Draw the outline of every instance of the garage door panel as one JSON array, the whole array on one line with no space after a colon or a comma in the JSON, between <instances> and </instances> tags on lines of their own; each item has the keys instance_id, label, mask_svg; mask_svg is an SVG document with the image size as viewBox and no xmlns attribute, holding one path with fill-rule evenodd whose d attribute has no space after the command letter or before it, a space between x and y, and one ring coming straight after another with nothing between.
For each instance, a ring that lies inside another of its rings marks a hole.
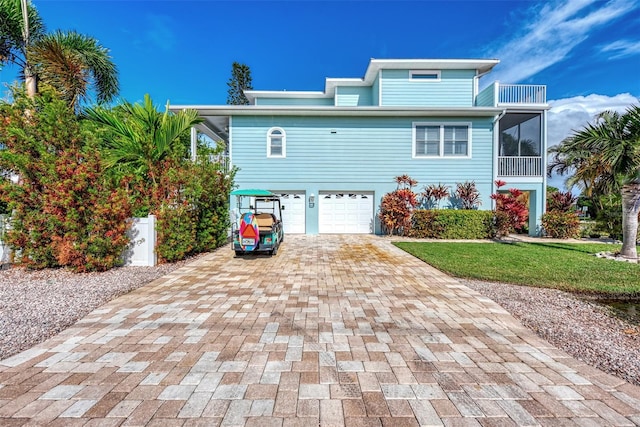
<instances>
[{"instance_id":1,"label":"garage door panel","mask_svg":"<svg viewBox=\"0 0 640 427\"><path fill-rule=\"evenodd\" d=\"M319 233L329 233L344 234L348 233L361 234L367 234L373 231L373 193L321 193L319 199Z\"/></svg>"},{"instance_id":2,"label":"garage door panel","mask_svg":"<svg viewBox=\"0 0 640 427\"><path fill-rule=\"evenodd\" d=\"M305 232L306 215L305 202L306 198L305 193L288 193L276 192L280 198L282 204L285 208L282 212L284 232L288 234L304 234Z\"/></svg>"}]
</instances>

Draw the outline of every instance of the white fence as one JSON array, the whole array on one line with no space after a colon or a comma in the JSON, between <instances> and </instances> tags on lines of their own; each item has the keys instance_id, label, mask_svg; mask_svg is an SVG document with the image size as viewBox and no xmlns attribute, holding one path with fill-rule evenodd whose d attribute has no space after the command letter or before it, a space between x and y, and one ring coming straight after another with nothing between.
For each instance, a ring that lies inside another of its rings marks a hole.
<instances>
[{"instance_id":1,"label":"white fence","mask_svg":"<svg viewBox=\"0 0 640 427\"><path fill-rule=\"evenodd\" d=\"M128 247L123 254L124 265L129 266L155 266L157 263L157 256L155 249L157 237L155 225L157 220L153 214L145 218L131 218L132 224L128 232L128 235L131 241Z\"/></svg>"},{"instance_id":2,"label":"white fence","mask_svg":"<svg viewBox=\"0 0 640 427\"><path fill-rule=\"evenodd\" d=\"M510 156L501 157L498 158L498 177L509 177L513 176L518 177L541 177L543 172L542 169L542 158L535 156L509 157Z\"/></svg>"},{"instance_id":3,"label":"white fence","mask_svg":"<svg viewBox=\"0 0 640 427\"><path fill-rule=\"evenodd\" d=\"M157 263L157 256L155 250L157 236L155 227L156 219L152 214L145 218L131 218L131 227L127 233L131 241L123 254L124 265L129 266L155 266ZM9 224L9 215L0 215L0 267L10 262L11 251L4 243L3 236Z\"/></svg>"}]
</instances>

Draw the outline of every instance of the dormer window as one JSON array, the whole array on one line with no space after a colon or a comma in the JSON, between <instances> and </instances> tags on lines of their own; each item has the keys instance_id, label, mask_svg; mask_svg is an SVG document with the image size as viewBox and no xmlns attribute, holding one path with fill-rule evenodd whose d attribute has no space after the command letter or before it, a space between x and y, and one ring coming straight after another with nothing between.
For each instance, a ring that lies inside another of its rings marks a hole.
<instances>
[{"instance_id":1,"label":"dormer window","mask_svg":"<svg viewBox=\"0 0 640 427\"><path fill-rule=\"evenodd\" d=\"M286 157L286 134L283 128L275 127L268 130L267 135L267 157Z\"/></svg>"},{"instance_id":2,"label":"dormer window","mask_svg":"<svg viewBox=\"0 0 640 427\"><path fill-rule=\"evenodd\" d=\"M441 74L439 70L411 70L410 73L410 79L416 81L440 81L441 77Z\"/></svg>"}]
</instances>

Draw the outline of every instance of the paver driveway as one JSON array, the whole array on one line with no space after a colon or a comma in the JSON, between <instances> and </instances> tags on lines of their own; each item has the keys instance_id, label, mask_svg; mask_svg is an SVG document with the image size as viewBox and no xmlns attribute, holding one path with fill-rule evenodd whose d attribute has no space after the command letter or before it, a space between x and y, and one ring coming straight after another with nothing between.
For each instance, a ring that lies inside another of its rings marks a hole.
<instances>
[{"instance_id":1,"label":"paver driveway","mask_svg":"<svg viewBox=\"0 0 640 427\"><path fill-rule=\"evenodd\" d=\"M373 236L288 236L277 257L235 258L227 247L104 306L59 335L23 353L0 362L0 425L119 425L290 426L545 425L640 425L640 389L574 360L526 330L499 306L391 245L386 239Z\"/></svg>"}]
</instances>

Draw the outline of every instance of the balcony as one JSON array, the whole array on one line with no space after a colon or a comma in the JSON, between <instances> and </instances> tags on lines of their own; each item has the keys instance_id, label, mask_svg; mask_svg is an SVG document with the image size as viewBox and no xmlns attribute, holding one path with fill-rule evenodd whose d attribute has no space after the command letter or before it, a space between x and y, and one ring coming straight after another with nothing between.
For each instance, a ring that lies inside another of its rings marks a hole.
<instances>
[{"instance_id":1,"label":"balcony","mask_svg":"<svg viewBox=\"0 0 640 427\"><path fill-rule=\"evenodd\" d=\"M542 169L542 157L536 156L500 156L498 159L498 177L542 177L543 172Z\"/></svg>"},{"instance_id":2,"label":"balcony","mask_svg":"<svg viewBox=\"0 0 640 427\"><path fill-rule=\"evenodd\" d=\"M500 84L498 91L498 105L510 104L516 104L520 105L524 104L528 105L533 104L546 104L546 85L527 85L505 84Z\"/></svg>"},{"instance_id":3,"label":"balcony","mask_svg":"<svg viewBox=\"0 0 640 427\"><path fill-rule=\"evenodd\" d=\"M546 105L546 85L502 84L494 82L479 93L476 98L476 106L485 106L489 107L504 106L521 106L523 105L542 106Z\"/></svg>"}]
</instances>

